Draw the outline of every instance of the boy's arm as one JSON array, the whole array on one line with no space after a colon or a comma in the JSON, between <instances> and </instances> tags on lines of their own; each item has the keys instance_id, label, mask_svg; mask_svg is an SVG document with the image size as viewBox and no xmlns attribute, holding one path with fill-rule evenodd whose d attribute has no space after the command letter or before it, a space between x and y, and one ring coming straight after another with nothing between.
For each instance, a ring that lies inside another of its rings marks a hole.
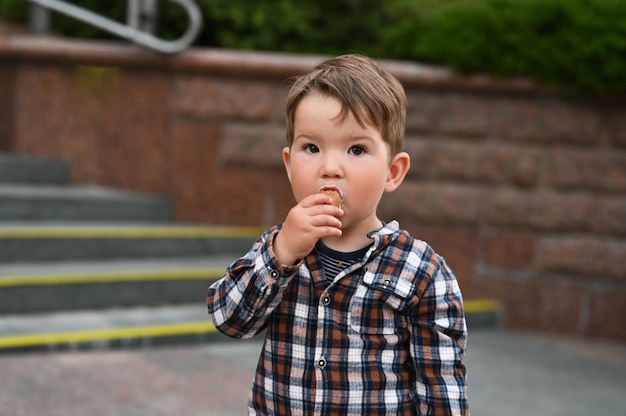
<instances>
[{"instance_id":1,"label":"boy's arm","mask_svg":"<svg viewBox=\"0 0 626 416\"><path fill-rule=\"evenodd\" d=\"M298 270L298 264L289 267L278 264L272 249L272 243L279 229L275 228L266 233L258 240L247 254L228 267L223 277L208 288L207 301L208 311L217 329L226 335L236 338L250 338L264 329L268 317L280 302L282 298L282 294Z\"/></svg>"},{"instance_id":2,"label":"boy's arm","mask_svg":"<svg viewBox=\"0 0 626 416\"><path fill-rule=\"evenodd\" d=\"M463 308L462 296L455 276L441 258L441 263L418 303L416 313L411 316L411 352L417 373L416 390L420 403L420 415L439 416L469 416L466 392L466 370L463 361L466 345L467 331Z\"/></svg>"},{"instance_id":3,"label":"boy's arm","mask_svg":"<svg viewBox=\"0 0 626 416\"><path fill-rule=\"evenodd\" d=\"M284 222L265 233L247 254L228 268L223 278L209 288L207 296L208 310L218 330L231 337L242 338L253 337L265 327L267 319L280 302L284 291L297 272L304 257L309 253L320 238L341 235L341 221L337 218L344 214L341 209L333 205L330 197L323 194L313 194L304 198L290 210Z\"/></svg>"}]
</instances>

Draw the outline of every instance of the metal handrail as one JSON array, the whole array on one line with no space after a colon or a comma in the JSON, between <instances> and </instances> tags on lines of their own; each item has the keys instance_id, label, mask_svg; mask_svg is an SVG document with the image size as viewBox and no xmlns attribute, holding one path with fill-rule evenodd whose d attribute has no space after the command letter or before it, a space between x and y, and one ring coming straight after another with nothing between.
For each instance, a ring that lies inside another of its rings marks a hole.
<instances>
[{"instance_id":1,"label":"metal handrail","mask_svg":"<svg viewBox=\"0 0 626 416\"><path fill-rule=\"evenodd\" d=\"M184 8L188 16L189 22L187 29L181 37L173 41L164 40L130 25L126 25L75 5L59 0L27 0L33 3L47 9L62 13L71 17L89 24L146 47L163 53L172 54L180 52L185 49L191 44L198 34L202 26L202 14L196 3L192 0L167 0L178 4ZM138 22L137 16L129 16L129 21ZM139 7L129 8L129 11L133 9L135 13L139 13Z\"/></svg>"}]
</instances>

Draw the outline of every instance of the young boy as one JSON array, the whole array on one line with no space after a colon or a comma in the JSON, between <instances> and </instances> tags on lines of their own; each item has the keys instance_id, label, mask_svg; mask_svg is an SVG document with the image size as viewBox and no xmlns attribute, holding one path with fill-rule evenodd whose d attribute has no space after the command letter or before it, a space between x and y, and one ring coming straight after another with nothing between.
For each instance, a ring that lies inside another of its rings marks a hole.
<instances>
[{"instance_id":1,"label":"young boy","mask_svg":"<svg viewBox=\"0 0 626 416\"><path fill-rule=\"evenodd\" d=\"M218 330L234 338L248 338L267 330L248 405L249 415L467 415L465 368L463 361L467 335L460 289L451 269L426 243L414 239L395 222L386 223L377 217L377 206L384 192L393 192L402 182L410 166L409 154L402 152L407 98L400 83L376 62L358 55L345 55L322 62L309 74L297 78L287 97L287 146L281 155L297 202L282 223L265 232L248 253L229 267L223 278L209 288L207 298L209 312Z\"/></svg>"}]
</instances>

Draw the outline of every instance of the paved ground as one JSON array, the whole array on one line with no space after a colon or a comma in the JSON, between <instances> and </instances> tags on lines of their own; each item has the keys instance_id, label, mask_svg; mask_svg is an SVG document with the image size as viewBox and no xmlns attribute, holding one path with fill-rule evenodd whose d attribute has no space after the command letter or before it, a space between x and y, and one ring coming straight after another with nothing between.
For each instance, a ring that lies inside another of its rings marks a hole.
<instances>
[{"instance_id":1,"label":"paved ground","mask_svg":"<svg viewBox=\"0 0 626 416\"><path fill-rule=\"evenodd\" d=\"M197 416L225 416L245 414L246 397L261 343L254 341L214 342L200 345L146 349L0 355L0 416L6 416ZM560 416L626 415L626 345L590 342L527 334L489 330L471 331L467 361L470 391L470 403L473 416L519 416L523 415Z\"/></svg>"}]
</instances>

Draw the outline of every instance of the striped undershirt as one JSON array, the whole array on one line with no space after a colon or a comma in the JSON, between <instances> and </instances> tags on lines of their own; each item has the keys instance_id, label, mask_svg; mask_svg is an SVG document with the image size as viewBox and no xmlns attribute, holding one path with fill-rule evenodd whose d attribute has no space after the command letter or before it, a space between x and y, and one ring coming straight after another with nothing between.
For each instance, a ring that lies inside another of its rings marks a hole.
<instances>
[{"instance_id":1,"label":"striped undershirt","mask_svg":"<svg viewBox=\"0 0 626 416\"><path fill-rule=\"evenodd\" d=\"M329 285L340 272L354 264L361 261L370 247L370 245L356 251L350 252L342 252L331 249L320 240L316 244L316 248L322 262L324 274L326 278L326 285Z\"/></svg>"}]
</instances>

